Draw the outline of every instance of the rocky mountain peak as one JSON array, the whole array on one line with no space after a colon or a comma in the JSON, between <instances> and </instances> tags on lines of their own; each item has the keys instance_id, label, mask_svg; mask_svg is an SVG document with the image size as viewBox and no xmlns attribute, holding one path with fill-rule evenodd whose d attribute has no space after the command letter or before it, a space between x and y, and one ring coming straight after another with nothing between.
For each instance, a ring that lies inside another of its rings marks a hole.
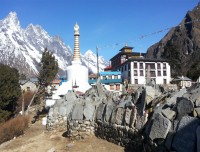
<instances>
[{"instance_id":1,"label":"rocky mountain peak","mask_svg":"<svg viewBox=\"0 0 200 152\"><path fill-rule=\"evenodd\" d=\"M20 23L18 19L17 14L16 12L10 12L6 18L2 20L1 24L4 25L6 25L6 27L13 30L17 30L20 26Z\"/></svg>"},{"instance_id":2,"label":"rocky mountain peak","mask_svg":"<svg viewBox=\"0 0 200 152\"><path fill-rule=\"evenodd\" d=\"M200 72L196 72L200 70L200 60L199 62L200 54L200 2L192 11L188 11L183 19L180 23L180 24L173 28L157 43L148 48L147 53L147 57L150 58L162 58L169 59L172 71L172 76L182 75L186 75L194 80L198 78L200 74Z\"/></svg>"}]
</instances>

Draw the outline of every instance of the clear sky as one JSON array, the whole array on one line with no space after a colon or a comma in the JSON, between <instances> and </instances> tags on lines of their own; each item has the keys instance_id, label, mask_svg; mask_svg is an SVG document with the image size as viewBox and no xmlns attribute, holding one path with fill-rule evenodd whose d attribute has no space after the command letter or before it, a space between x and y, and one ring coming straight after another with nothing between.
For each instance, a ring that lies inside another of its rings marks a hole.
<instances>
[{"instance_id":1,"label":"clear sky","mask_svg":"<svg viewBox=\"0 0 200 152\"><path fill-rule=\"evenodd\" d=\"M109 60L113 56L126 44L133 47L135 52L146 52L147 48L161 39L167 32L167 31L140 39L139 39L142 35L146 35L166 28L178 25L185 16L188 11L193 9L198 4L199 0L0 0L0 20L7 16L9 12L14 11L16 12L20 21L20 25L24 28L31 23L35 25L37 24L42 26L51 36L58 35L62 38L66 45L69 45L73 50L74 30L73 28L76 22L80 25L80 46L82 54L89 50L96 51L96 46L100 47L99 54Z\"/></svg>"}]
</instances>

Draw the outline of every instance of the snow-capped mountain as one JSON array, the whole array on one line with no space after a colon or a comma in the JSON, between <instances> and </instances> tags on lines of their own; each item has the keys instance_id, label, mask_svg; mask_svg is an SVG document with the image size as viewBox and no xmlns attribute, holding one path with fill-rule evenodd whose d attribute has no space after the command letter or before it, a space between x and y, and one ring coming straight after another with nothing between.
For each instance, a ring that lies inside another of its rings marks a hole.
<instances>
[{"instance_id":1,"label":"snow-capped mountain","mask_svg":"<svg viewBox=\"0 0 200 152\"><path fill-rule=\"evenodd\" d=\"M97 57L95 53L94 53L90 50L89 50L83 55L82 56L82 63L89 68L89 71L93 73L97 73ZM98 59L99 67L99 71L103 71L104 68L109 65L109 62L105 60L102 56L99 56Z\"/></svg>"},{"instance_id":2,"label":"snow-capped mountain","mask_svg":"<svg viewBox=\"0 0 200 152\"><path fill-rule=\"evenodd\" d=\"M0 21L0 63L6 64L19 70L19 72L27 75L28 76L34 76L38 75L39 69L39 65L44 49L47 48L53 53L58 62L59 68L61 69L60 72L66 70L67 66L71 64L72 54L71 48L65 45L61 38L58 36L50 36L41 26L29 24L26 29L22 29L16 13L12 11L6 18ZM89 60L90 69L94 72L95 63L96 62L95 55L91 53L91 57ZM104 68L108 63L100 56L99 61L100 68ZM85 59L85 55L83 55L83 64L87 65ZM94 67L92 66L90 65L94 65Z\"/></svg>"}]
</instances>

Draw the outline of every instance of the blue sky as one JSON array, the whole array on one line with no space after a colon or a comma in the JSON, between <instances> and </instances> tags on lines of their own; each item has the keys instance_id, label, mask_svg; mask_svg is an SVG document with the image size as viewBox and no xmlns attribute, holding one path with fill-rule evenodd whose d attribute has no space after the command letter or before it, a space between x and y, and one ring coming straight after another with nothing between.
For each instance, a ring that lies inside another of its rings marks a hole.
<instances>
[{"instance_id":1,"label":"blue sky","mask_svg":"<svg viewBox=\"0 0 200 152\"><path fill-rule=\"evenodd\" d=\"M140 39L138 38L144 35L149 34L166 28L178 25L184 17L187 11L191 10L198 4L199 0L0 0L0 20L7 16L9 12L14 11L16 12L20 21L20 25L24 28L31 23L35 25L37 24L42 26L51 36L58 35L62 38L66 45L69 45L73 50L74 33L73 28L76 21L80 27L80 43L81 53L83 53L90 49L95 52L96 46L100 47L99 54L109 60L113 56L126 44L133 47L135 52L146 52L147 48L161 39L167 32L167 31Z\"/></svg>"}]
</instances>

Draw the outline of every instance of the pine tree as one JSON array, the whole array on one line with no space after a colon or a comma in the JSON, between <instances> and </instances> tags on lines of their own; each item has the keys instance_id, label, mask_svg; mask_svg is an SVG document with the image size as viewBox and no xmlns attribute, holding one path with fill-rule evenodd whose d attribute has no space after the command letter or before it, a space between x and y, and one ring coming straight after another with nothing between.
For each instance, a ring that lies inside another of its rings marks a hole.
<instances>
[{"instance_id":1,"label":"pine tree","mask_svg":"<svg viewBox=\"0 0 200 152\"><path fill-rule=\"evenodd\" d=\"M19 98L21 94L21 88L19 82L19 75L18 70L17 70L6 65L0 64L0 122L1 122L7 119L13 114L15 110L17 105L17 101Z\"/></svg>"},{"instance_id":2,"label":"pine tree","mask_svg":"<svg viewBox=\"0 0 200 152\"><path fill-rule=\"evenodd\" d=\"M53 55L53 54L48 51L47 48L46 48L42 55L41 64L40 62L41 68L39 75L39 82L41 86L47 87L53 79L55 79L56 76L58 72L59 66L58 68L58 63L54 56Z\"/></svg>"}]
</instances>

